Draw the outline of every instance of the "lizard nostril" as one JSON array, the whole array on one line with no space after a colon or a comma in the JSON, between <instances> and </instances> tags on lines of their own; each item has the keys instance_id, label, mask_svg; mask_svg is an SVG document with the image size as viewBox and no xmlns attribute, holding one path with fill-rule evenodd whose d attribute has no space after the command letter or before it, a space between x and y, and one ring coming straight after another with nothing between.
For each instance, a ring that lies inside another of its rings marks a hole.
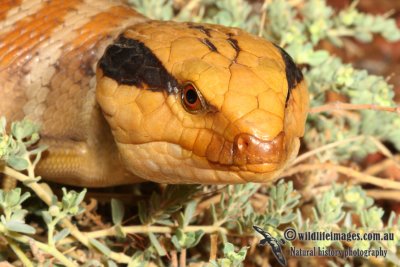
<instances>
[{"instance_id":1,"label":"lizard nostril","mask_svg":"<svg viewBox=\"0 0 400 267\"><path fill-rule=\"evenodd\" d=\"M281 160L284 144L284 134L282 131L277 137L272 140L268 141L264 141L252 135L246 133L242 133L237 135L234 140L233 149L234 162L239 165L250 164L257 164L269 162L272 163L272 162L277 163Z\"/></svg>"},{"instance_id":2,"label":"lizard nostril","mask_svg":"<svg viewBox=\"0 0 400 267\"><path fill-rule=\"evenodd\" d=\"M251 141L250 138L251 137L247 134L240 134L236 139L234 144L238 151L243 152L244 152L249 149Z\"/></svg>"}]
</instances>

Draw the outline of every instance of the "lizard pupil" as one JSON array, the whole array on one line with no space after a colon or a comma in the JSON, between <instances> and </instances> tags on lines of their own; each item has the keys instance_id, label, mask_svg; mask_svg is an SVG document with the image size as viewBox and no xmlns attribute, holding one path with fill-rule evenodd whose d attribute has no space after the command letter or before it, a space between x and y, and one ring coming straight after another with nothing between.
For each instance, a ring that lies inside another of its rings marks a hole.
<instances>
[{"instance_id":1,"label":"lizard pupil","mask_svg":"<svg viewBox=\"0 0 400 267\"><path fill-rule=\"evenodd\" d=\"M198 98L197 93L194 89L190 89L186 91L186 101L190 104L194 104L196 103Z\"/></svg>"}]
</instances>

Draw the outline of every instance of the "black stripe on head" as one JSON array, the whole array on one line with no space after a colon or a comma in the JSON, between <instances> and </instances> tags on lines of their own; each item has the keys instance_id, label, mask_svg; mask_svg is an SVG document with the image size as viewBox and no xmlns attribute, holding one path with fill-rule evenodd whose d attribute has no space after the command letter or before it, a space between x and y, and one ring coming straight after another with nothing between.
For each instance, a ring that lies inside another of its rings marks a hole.
<instances>
[{"instance_id":1,"label":"black stripe on head","mask_svg":"<svg viewBox=\"0 0 400 267\"><path fill-rule=\"evenodd\" d=\"M165 68L161 62L146 45L136 40L130 39L120 35L106 50L99 62L99 66L102 70L104 75L115 80L120 84L129 85L133 85L139 88L143 88L145 84L152 90L165 90L169 93L176 93L178 90L178 82Z\"/></svg>"},{"instance_id":2,"label":"black stripe on head","mask_svg":"<svg viewBox=\"0 0 400 267\"><path fill-rule=\"evenodd\" d=\"M235 57L233 61L237 61L236 60L241 50L238 44L238 41L237 40L232 38L233 35L232 34L228 34L229 38L227 40L229 43L234 49L236 53Z\"/></svg>"},{"instance_id":3,"label":"black stripe on head","mask_svg":"<svg viewBox=\"0 0 400 267\"><path fill-rule=\"evenodd\" d=\"M206 39L201 39L199 38L200 41L207 46L210 50L210 51L214 52L218 52L217 48L215 46L209 39L205 38Z\"/></svg>"},{"instance_id":4,"label":"black stripe on head","mask_svg":"<svg viewBox=\"0 0 400 267\"><path fill-rule=\"evenodd\" d=\"M211 37L211 33L210 35L211 29L207 28L202 25L194 25L190 23L188 24L189 28L198 30L203 33L208 37Z\"/></svg>"},{"instance_id":5,"label":"black stripe on head","mask_svg":"<svg viewBox=\"0 0 400 267\"><path fill-rule=\"evenodd\" d=\"M292 89L296 87L298 83L300 83L303 79L303 75L301 71L294 62L290 55L283 49L277 45L275 44L274 44L279 50L281 54L283 60L285 64L286 80L287 78L288 88L288 93L286 99L286 103L288 102L290 95Z\"/></svg>"}]
</instances>

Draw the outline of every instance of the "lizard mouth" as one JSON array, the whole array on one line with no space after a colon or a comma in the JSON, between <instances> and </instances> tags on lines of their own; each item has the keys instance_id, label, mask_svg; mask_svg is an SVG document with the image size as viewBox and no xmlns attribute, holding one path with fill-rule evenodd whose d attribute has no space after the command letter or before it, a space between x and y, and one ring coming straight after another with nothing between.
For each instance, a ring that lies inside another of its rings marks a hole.
<instances>
[{"instance_id":1,"label":"lizard mouth","mask_svg":"<svg viewBox=\"0 0 400 267\"><path fill-rule=\"evenodd\" d=\"M285 147L284 145L285 137L283 130L274 139L265 141L246 133L237 134L233 142L224 141L223 139L213 137L207 149L206 158L212 163L225 166L236 167L239 169L246 169L250 168L258 171L256 172L263 172L263 170L270 169L273 165L275 167L281 163L284 157Z\"/></svg>"},{"instance_id":2,"label":"lizard mouth","mask_svg":"<svg viewBox=\"0 0 400 267\"><path fill-rule=\"evenodd\" d=\"M207 158L195 155L191 150L187 150L179 145L167 142L150 142L142 144L119 144L124 160L131 163L128 166L129 170L136 175L156 182L181 183L192 183L200 181L206 184L233 184L251 182L266 182L270 181L275 177L283 162L275 163L260 163L240 165L226 165L210 162Z\"/></svg>"}]
</instances>

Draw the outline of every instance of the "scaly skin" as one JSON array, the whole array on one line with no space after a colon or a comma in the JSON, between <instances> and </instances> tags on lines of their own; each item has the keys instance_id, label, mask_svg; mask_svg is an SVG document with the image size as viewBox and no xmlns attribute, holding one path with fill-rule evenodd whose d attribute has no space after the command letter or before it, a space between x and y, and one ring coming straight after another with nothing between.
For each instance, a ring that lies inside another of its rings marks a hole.
<instances>
[{"instance_id":1,"label":"scaly skin","mask_svg":"<svg viewBox=\"0 0 400 267\"><path fill-rule=\"evenodd\" d=\"M42 141L51 147L38 167L38 174L49 180L79 186L100 187L138 182L142 179L165 183L218 183L271 182L297 153L304 126L308 105L307 89L300 73L280 49L271 43L240 30L216 25L152 21L116 1L85 0L57 1L26 0L0 3L0 113L12 121L26 117L42 124ZM182 99L182 90L189 81L198 91L207 107L194 115L185 108Z\"/></svg>"}]
</instances>

